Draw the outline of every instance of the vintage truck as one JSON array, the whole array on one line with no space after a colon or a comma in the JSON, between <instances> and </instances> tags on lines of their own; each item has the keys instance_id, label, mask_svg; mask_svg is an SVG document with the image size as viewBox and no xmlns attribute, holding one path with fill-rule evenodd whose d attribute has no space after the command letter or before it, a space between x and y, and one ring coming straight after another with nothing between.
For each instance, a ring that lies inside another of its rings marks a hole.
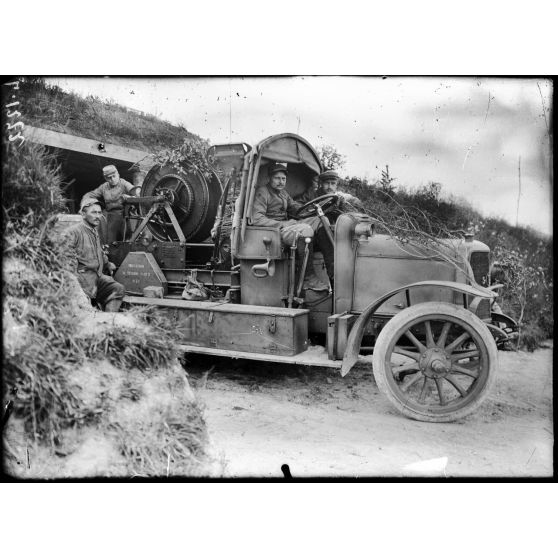
<instances>
[{"instance_id":1,"label":"vintage truck","mask_svg":"<svg viewBox=\"0 0 558 558\"><path fill-rule=\"evenodd\" d=\"M180 335L184 352L304 365L337 368L344 377L359 360L371 366L379 389L405 416L422 421L442 422L456 420L474 411L488 395L498 370L498 346L515 336L516 324L508 317L490 311L495 292L489 285L489 247L469 236L458 240L443 240L430 249L378 232L374 218L362 213L340 214L331 233L335 257L334 287L327 292L304 291L295 267L295 251L281 244L279 229L252 225L252 211L256 189L266 183L268 164L286 161L289 171L286 189L293 197L302 193L323 169L315 149L301 136L288 133L266 138L254 147L244 144L215 145L209 149L215 171L210 173L168 164L155 166L145 177L138 200L131 200L128 222L132 223L125 240L109 246L111 260L119 266L115 276L126 288L125 304L153 306L169 315ZM305 205L304 214L327 213L336 200L327 195ZM307 262L327 281L321 254L315 253L314 262ZM185 300L182 295L192 285L202 300Z\"/></svg>"}]
</instances>

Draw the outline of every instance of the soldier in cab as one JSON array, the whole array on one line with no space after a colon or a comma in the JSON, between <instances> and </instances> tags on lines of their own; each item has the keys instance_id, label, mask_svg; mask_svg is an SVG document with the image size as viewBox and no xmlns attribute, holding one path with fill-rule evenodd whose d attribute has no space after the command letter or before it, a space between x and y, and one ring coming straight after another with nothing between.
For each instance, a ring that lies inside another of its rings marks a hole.
<instances>
[{"instance_id":1,"label":"soldier in cab","mask_svg":"<svg viewBox=\"0 0 558 558\"><path fill-rule=\"evenodd\" d=\"M340 214L350 212L362 212L364 209L362 202L356 197L348 193L343 192L338 189L340 178L337 172L333 170L326 170L317 177L317 185L315 182L295 200L303 204L326 194L336 194L338 198L336 207L328 213L329 219L334 223Z\"/></svg>"}]
</instances>

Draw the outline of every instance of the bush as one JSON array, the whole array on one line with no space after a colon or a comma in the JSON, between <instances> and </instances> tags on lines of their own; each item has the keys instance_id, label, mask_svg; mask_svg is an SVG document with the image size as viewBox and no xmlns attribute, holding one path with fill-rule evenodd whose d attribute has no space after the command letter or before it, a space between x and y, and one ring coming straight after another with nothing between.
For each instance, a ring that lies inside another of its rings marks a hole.
<instances>
[{"instance_id":1,"label":"bush","mask_svg":"<svg viewBox=\"0 0 558 558\"><path fill-rule=\"evenodd\" d=\"M205 156L209 145L207 141L194 138L186 138L176 147L169 149L162 150L155 154L155 159L156 163L162 166L167 164L171 164L179 170L182 168L189 170L200 172L206 179L210 180L214 172L212 165L214 162L213 158Z\"/></svg>"},{"instance_id":2,"label":"bush","mask_svg":"<svg viewBox=\"0 0 558 558\"><path fill-rule=\"evenodd\" d=\"M3 186L2 191L2 203L4 210L4 218L2 222L2 231L4 235L11 236L15 228L27 233L44 223L49 216L63 210L65 206L65 200L60 185L61 179L59 166L56 162L54 153L48 152L46 147L26 141L20 147L13 143L6 142L3 146L4 155L2 165ZM6 232L7 226L13 227Z\"/></svg>"},{"instance_id":3,"label":"bush","mask_svg":"<svg viewBox=\"0 0 558 558\"><path fill-rule=\"evenodd\" d=\"M519 342L521 347L531 352L538 348L542 342L546 340L548 337L544 330L536 324L530 323L526 323L521 329L521 336Z\"/></svg>"}]
</instances>

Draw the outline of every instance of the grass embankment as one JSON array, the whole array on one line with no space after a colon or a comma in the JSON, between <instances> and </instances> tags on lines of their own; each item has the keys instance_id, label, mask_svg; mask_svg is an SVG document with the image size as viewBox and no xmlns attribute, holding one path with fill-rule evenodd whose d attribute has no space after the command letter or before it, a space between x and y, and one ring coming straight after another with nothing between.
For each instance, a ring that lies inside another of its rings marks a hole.
<instances>
[{"instance_id":1,"label":"grass embankment","mask_svg":"<svg viewBox=\"0 0 558 558\"><path fill-rule=\"evenodd\" d=\"M195 135L190 133L183 127L174 125L149 114L142 114L112 102L104 101L94 96L82 97L76 94L64 91L60 87L48 84L42 78L25 78L20 80L19 94L22 104L25 123L34 126L106 142L118 144L154 153L180 145L184 139L200 139Z\"/></svg>"},{"instance_id":2,"label":"grass embankment","mask_svg":"<svg viewBox=\"0 0 558 558\"><path fill-rule=\"evenodd\" d=\"M72 451L67 442L71 438L76 450L76 431L93 432L105 442L111 440L122 460L118 469L97 470L99 474L138 475L203 474L207 433L202 413L189 388L185 372L178 363L173 330L164 319L147 312L138 312L134 316L114 315L112 321L103 320L108 314L97 313L97 318L72 273L67 248L52 228L52 218L64 205L56 161L42 147L26 142L19 148L12 144L4 145L3 172L3 328L4 338L3 371L4 401L10 397L16 402L9 424L23 423L26 442L37 448L50 448L51 454L66 455ZM17 475L16 461L22 461L22 456L11 446L7 448L8 470ZM51 467L47 476L60 476Z\"/></svg>"}]
</instances>

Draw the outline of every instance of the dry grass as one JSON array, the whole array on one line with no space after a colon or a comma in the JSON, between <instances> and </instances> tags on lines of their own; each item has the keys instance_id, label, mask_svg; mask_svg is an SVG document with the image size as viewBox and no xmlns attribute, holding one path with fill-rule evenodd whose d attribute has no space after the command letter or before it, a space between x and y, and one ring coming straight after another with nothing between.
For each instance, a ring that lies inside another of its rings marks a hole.
<instances>
[{"instance_id":1,"label":"dry grass","mask_svg":"<svg viewBox=\"0 0 558 558\"><path fill-rule=\"evenodd\" d=\"M84 98L76 94L67 92L56 86L48 85L42 79L28 78L20 80L20 95L23 101L23 110L26 123L35 126L113 143L121 143L130 147L153 152L179 145L186 138L198 138L182 127L175 126L154 116L131 111L125 107L112 102L103 101L97 97L90 96Z\"/></svg>"},{"instance_id":2,"label":"dry grass","mask_svg":"<svg viewBox=\"0 0 558 558\"><path fill-rule=\"evenodd\" d=\"M202 410L197 403L182 400L174 404L150 410L151 420L116 420L111 423L110 427L117 436L119 450L126 458L130 474L138 476L189 476L203 473L207 456L205 449L208 443L207 433Z\"/></svg>"},{"instance_id":3,"label":"dry grass","mask_svg":"<svg viewBox=\"0 0 558 558\"><path fill-rule=\"evenodd\" d=\"M4 211L2 222L2 231L10 235L17 231L29 233L29 227L37 227L43 224L48 216L63 210L65 202L60 185L60 169L53 154L49 154L44 146L26 142L19 147L14 143L4 142L3 146L2 175L3 179L2 196L2 204ZM4 237L4 241L12 239Z\"/></svg>"},{"instance_id":4,"label":"dry grass","mask_svg":"<svg viewBox=\"0 0 558 558\"><path fill-rule=\"evenodd\" d=\"M159 330L150 331L147 338L143 332L138 333L136 330L122 327L112 327L93 337L78 338L79 345L83 348L87 358L96 359L106 358L114 366L124 369L136 368L144 372L148 372L154 369L168 366L177 358L177 350L166 332Z\"/></svg>"},{"instance_id":5,"label":"dry grass","mask_svg":"<svg viewBox=\"0 0 558 558\"><path fill-rule=\"evenodd\" d=\"M15 404L15 414L24 414L26 426L35 438L55 440L66 419L79 420L87 411L79 408L77 390L68 389L66 379L67 369L80 361L80 352L75 350L73 339L76 330L78 310L72 296L77 282L70 274L67 248L50 234L50 216L57 212L64 203L60 188L59 170L50 156L42 148L25 142L19 149L12 144L3 146L7 155L3 162L3 205L4 311L9 313L15 331L20 330L26 333L20 337L15 348L6 347L3 356L3 377L6 388L18 387L18 394Z\"/></svg>"},{"instance_id":6,"label":"dry grass","mask_svg":"<svg viewBox=\"0 0 558 558\"><path fill-rule=\"evenodd\" d=\"M168 322L149 311L142 315L143 321L150 324L149 331L142 327L117 327L107 324L99 330L84 333L82 323L93 312L72 272L68 247L52 230L52 217L64 202L60 190L59 170L46 152L31 144L24 144L19 150L12 145L3 146L8 156L3 163L3 228L4 286L5 344L2 363L5 394L17 387L13 417L22 419L27 433L34 442L59 447L64 429L94 424L105 430L115 407L115 401L98 393L104 380L97 377L107 360L119 370L118 385L124 387L119 398L134 404L144 396L144 385L155 376L164 387L177 375L165 372L171 365L177 366L173 328ZM156 455L164 452L164 462L185 463L197 464L205 441L205 426L200 409L186 398L177 397L179 408L169 407L154 410L141 420L131 420L129 429L124 423L113 422L120 431L127 432L121 451L137 465L137 457L145 454L143 474L155 474ZM78 370L89 364L94 372L93 395L87 393L86 382L73 380ZM182 369L180 381L185 382L185 374Z\"/></svg>"}]
</instances>

